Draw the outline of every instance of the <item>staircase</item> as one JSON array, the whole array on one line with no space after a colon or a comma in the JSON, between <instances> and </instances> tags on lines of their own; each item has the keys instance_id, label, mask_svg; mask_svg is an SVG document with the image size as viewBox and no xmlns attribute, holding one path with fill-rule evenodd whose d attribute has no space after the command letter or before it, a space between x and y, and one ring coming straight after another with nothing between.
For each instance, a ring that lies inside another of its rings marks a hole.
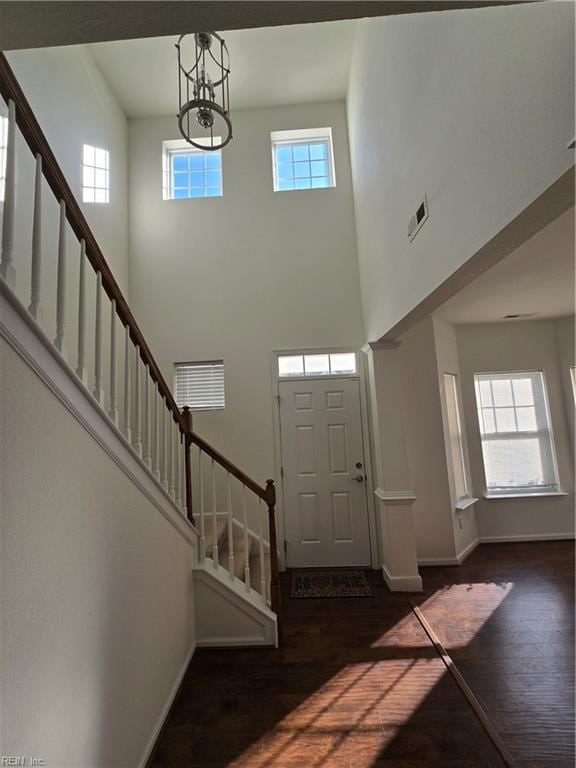
<instances>
[{"instance_id":1,"label":"staircase","mask_svg":"<svg viewBox=\"0 0 576 768\"><path fill-rule=\"evenodd\" d=\"M181 515L179 519L197 539L198 601L221 600L222 612L236 610L267 621L265 638L275 635L280 599L275 512L276 495L273 480L260 485L193 431L189 408L179 409L168 386L43 133L4 55L0 53L0 94L8 106L8 119L1 240L0 292L95 408L135 457L170 505ZM16 193L17 155L25 140L35 160L35 181L25 200L32 210L15 210L24 197ZM32 249L28 261L15 248L15 220L30 217ZM49 211L56 211L57 244L49 239L45 220ZM55 200L43 201L47 185Z\"/></svg>"}]
</instances>

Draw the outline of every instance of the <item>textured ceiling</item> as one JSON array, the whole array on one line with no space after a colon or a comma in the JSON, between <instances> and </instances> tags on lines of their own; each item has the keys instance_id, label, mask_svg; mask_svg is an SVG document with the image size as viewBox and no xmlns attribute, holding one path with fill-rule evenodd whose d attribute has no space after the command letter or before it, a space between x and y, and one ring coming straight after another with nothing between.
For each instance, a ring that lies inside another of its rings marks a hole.
<instances>
[{"instance_id":1,"label":"textured ceiling","mask_svg":"<svg viewBox=\"0 0 576 768\"><path fill-rule=\"evenodd\" d=\"M318 2L311 0L283 0L271 2L267 0L214 1L208 0L132 0L121 2L99 1L31 0L27 2L0 2L0 50L5 50L174 35L192 31L240 29L377 16L434 11L540 1L536 0L468 0L461 2L457 0L421 2L417 0L360 0L353 2L346 0L325 0Z\"/></svg>"},{"instance_id":2,"label":"textured ceiling","mask_svg":"<svg viewBox=\"0 0 576 768\"><path fill-rule=\"evenodd\" d=\"M225 35L231 62L230 94L232 110L318 102L345 99L354 42L356 22L348 20L323 23L227 31ZM178 100L176 65L175 36L93 44L86 46L128 117L138 117L173 114Z\"/></svg>"},{"instance_id":3,"label":"textured ceiling","mask_svg":"<svg viewBox=\"0 0 576 768\"><path fill-rule=\"evenodd\" d=\"M442 319L455 324L490 322L498 321L508 314L536 313L532 319L550 319L574 314L575 306L574 286L575 270L574 208L571 208L508 256L450 299L434 313Z\"/></svg>"}]
</instances>

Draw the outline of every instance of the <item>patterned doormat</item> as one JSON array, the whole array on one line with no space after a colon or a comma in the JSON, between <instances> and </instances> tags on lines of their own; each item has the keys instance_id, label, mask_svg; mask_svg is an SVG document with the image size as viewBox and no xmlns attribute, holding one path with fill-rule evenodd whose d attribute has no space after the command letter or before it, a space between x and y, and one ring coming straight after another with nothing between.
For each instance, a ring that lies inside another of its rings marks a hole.
<instances>
[{"instance_id":1,"label":"patterned doormat","mask_svg":"<svg viewBox=\"0 0 576 768\"><path fill-rule=\"evenodd\" d=\"M373 597L373 593L364 572L359 570L327 570L323 571L296 571L292 575L290 598L333 598L356 597Z\"/></svg>"}]
</instances>

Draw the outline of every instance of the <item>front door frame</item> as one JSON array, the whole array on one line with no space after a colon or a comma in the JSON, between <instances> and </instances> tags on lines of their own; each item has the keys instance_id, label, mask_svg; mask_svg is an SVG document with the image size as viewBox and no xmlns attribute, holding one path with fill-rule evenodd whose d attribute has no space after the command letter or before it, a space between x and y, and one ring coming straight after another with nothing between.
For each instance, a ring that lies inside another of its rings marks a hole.
<instances>
[{"instance_id":1,"label":"front door frame","mask_svg":"<svg viewBox=\"0 0 576 768\"><path fill-rule=\"evenodd\" d=\"M368 526L369 532L371 565L376 570L379 566L375 496L374 495L373 466L371 446L371 436L368 417L366 368L363 353L360 348L349 347L335 347L286 349L274 350L271 357L274 448L274 473L277 480L277 502L276 506L277 516L280 570L284 571L287 567L285 546L286 536L285 504L284 497L284 479L282 475L282 456L279 383L286 380L337 379L358 378L361 416L361 429L365 463ZM355 352L357 361L357 370L356 374L333 376L298 376L281 378L278 373L278 357L282 355L345 353L346 352Z\"/></svg>"}]
</instances>

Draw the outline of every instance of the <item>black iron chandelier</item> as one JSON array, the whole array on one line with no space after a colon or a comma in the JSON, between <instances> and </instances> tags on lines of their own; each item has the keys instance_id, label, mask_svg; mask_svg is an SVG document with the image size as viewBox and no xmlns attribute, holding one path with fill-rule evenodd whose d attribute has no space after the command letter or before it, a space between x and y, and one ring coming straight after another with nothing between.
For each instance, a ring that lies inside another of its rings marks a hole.
<instances>
[{"instance_id":1,"label":"black iron chandelier","mask_svg":"<svg viewBox=\"0 0 576 768\"><path fill-rule=\"evenodd\" d=\"M228 50L224 40L216 33L201 32L182 35L175 44L178 52L179 100L178 123L181 134L187 142L198 149L212 151L222 149L232 138L232 127L229 115L229 86L230 62Z\"/></svg>"}]
</instances>

